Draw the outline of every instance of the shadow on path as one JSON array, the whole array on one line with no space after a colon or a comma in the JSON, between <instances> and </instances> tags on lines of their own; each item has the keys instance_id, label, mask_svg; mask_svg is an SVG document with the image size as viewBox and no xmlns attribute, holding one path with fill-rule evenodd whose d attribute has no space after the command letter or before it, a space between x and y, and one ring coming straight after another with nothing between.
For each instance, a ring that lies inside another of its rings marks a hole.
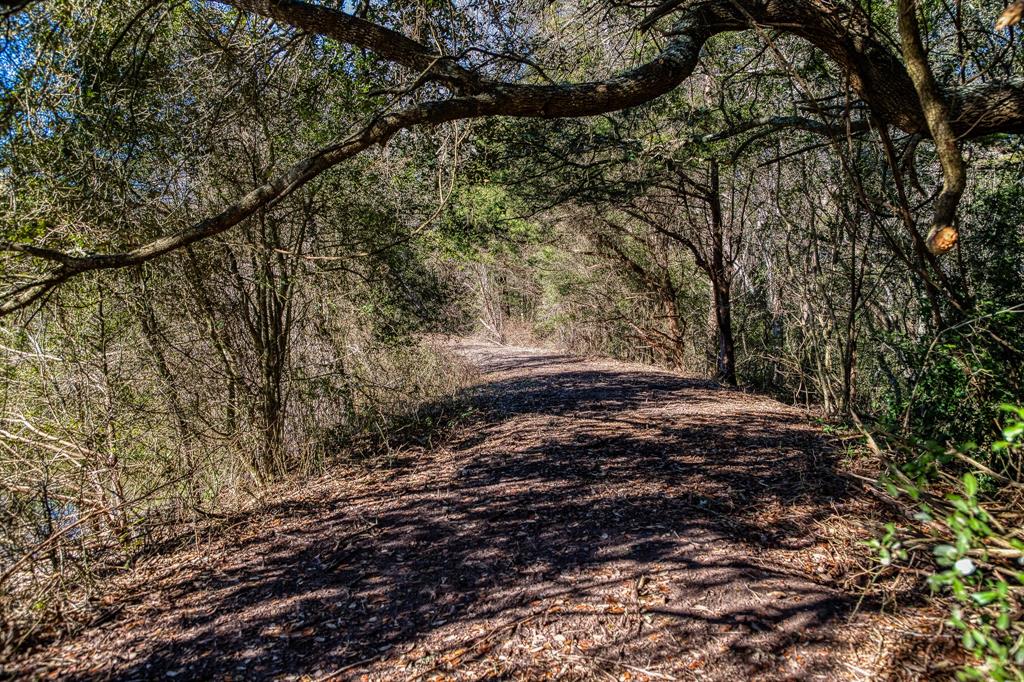
<instances>
[{"instance_id":1,"label":"shadow on path","mask_svg":"<svg viewBox=\"0 0 1024 682\"><path fill-rule=\"evenodd\" d=\"M715 679L836 677L837 630L853 604L805 562L816 546L815 522L833 513L850 492L834 473L832 454L799 413L771 401L669 374L528 351L474 348L468 351L487 373L473 395L480 414L445 447L364 482L329 481L270 508L224 547L154 578L121 617L81 640L94 663L64 670L68 678L169 679L243 679L323 674L404 679L450 669L468 679L538 678L552 671L570 678L626 673Z\"/></svg>"}]
</instances>

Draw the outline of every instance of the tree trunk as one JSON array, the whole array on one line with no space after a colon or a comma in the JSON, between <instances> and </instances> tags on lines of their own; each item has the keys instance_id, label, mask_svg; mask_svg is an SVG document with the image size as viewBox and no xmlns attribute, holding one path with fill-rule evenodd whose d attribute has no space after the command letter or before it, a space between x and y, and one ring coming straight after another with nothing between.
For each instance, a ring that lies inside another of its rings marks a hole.
<instances>
[{"instance_id":1,"label":"tree trunk","mask_svg":"<svg viewBox=\"0 0 1024 682\"><path fill-rule=\"evenodd\" d=\"M717 367L716 378L727 384L736 385L735 364L735 355L731 321L731 276L732 262L727 263L725 248L725 226L722 212L718 163L713 159L710 165L708 201L711 215L711 242L710 257L707 268L712 287L714 312L718 341Z\"/></svg>"},{"instance_id":2,"label":"tree trunk","mask_svg":"<svg viewBox=\"0 0 1024 682\"><path fill-rule=\"evenodd\" d=\"M729 281L719 280L712 282L714 313L718 345L716 368L716 378L730 385L737 385L735 370L735 353L731 321L731 287Z\"/></svg>"},{"instance_id":3,"label":"tree trunk","mask_svg":"<svg viewBox=\"0 0 1024 682\"><path fill-rule=\"evenodd\" d=\"M670 353L669 364L674 369L682 369L685 365L685 336L683 328L680 322L681 317L678 308L678 302L673 288L667 295L663 290L662 301L663 315L666 319L670 344Z\"/></svg>"}]
</instances>

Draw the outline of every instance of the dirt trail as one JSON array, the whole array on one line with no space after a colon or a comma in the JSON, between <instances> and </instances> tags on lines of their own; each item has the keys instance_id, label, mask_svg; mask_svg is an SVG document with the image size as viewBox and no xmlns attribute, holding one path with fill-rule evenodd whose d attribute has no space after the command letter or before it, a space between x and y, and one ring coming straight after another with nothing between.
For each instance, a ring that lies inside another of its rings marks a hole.
<instances>
[{"instance_id":1,"label":"dirt trail","mask_svg":"<svg viewBox=\"0 0 1024 682\"><path fill-rule=\"evenodd\" d=\"M47 672L69 679L543 679L663 680L668 679L879 679L898 654L869 608L854 612L857 596L838 587L851 534L846 524L870 508L862 493L835 473L835 455L802 413L770 400L634 365L591 361L535 350L464 343L457 349L483 372L474 397L479 412L442 445L400 458L395 467L376 472L345 466L236 526L219 542L152 561L125 584L124 606L101 625L35 656L14 673Z\"/></svg>"}]
</instances>

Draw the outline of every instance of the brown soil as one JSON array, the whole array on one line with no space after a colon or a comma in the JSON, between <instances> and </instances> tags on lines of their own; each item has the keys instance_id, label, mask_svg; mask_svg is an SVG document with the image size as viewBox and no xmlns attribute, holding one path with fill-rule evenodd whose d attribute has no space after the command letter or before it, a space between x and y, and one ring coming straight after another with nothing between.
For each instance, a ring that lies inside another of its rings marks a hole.
<instances>
[{"instance_id":1,"label":"brown soil","mask_svg":"<svg viewBox=\"0 0 1024 682\"><path fill-rule=\"evenodd\" d=\"M344 466L242 520L214 542L156 559L134 572L116 595L117 606L105 621L22 662L11 673L71 679L458 679L746 680L863 679L923 675L913 653L929 643L916 621L883 616L848 585L861 549L855 544L875 507L860 487L839 474L836 451L802 413L768 399L635 365L585 360L543 351L463 343L457 350L481 369L474 416L440 446L408 452L387 470Z\"/></svg>"}]
</instances>

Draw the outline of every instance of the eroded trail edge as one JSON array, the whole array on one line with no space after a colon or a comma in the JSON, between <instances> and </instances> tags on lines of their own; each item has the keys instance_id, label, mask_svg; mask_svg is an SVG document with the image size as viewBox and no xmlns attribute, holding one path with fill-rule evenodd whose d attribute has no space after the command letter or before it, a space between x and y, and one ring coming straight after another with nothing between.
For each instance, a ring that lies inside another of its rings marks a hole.
<instances>
[{"instance_id":1,"label":"eroded trail edge","mask_svg":"<svg viewBox=\"0 0 1024 682\"><path fill-rule=\"evenodd\" d=\"M463 342L455 350L482 372L472 397L476 414L441 446L406 453L387 470L341 467L234 526L221 540L152 561L119 585L118 610L105 622L24 662L14 673L57 673L66 678L337 679L878 679L907 651L899 639L881 636L891 624L871 608L856 609L857 591L842 587L856 537L855 521L873 513L862 491L838 474L837 453L803 413L767 399L635 365L582 359L545 351Z\"/></svg>"}]
</instances>

